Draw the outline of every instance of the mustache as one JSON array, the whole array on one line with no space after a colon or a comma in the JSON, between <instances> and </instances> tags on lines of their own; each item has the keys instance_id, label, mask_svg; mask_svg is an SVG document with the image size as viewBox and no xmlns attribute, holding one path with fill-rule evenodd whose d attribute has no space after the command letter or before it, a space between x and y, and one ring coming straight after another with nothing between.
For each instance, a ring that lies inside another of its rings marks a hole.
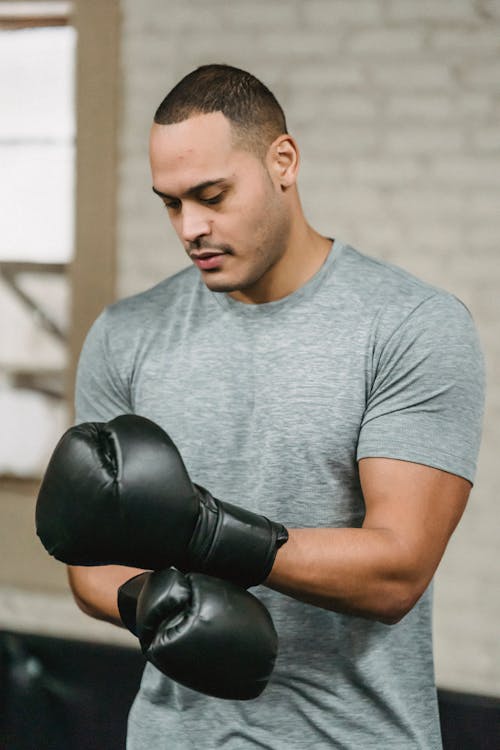
<instances>
[{"instance_id":1,"label":"mustache","mask_svg":"<svg viewBox=\"0 0 500 750\"><path fill-rule=\"evenodd\" d=\"M233 249L230 245L224 244L215 244L203 239L199 239L187 243L186 249L189 254L194 251L203 250L210 250L224 252L230 254L234 253Z\"/></svg>"}]
</instances>

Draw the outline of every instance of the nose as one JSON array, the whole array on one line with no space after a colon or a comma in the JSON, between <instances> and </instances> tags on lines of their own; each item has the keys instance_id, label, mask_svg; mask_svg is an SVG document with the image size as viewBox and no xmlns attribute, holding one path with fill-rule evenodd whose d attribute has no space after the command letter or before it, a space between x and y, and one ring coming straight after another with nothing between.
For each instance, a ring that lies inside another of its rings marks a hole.
<instances>
[{"instance_id":1,"label":"nose","mask_svg":"<svg viewBox=\"0 0 500 750\"><path fill-rule=\"evenodd\" d=\"M182 240L186 243L190 243L194 242L201 237L209 235L211 230L209 219L203 206L191 206L184 204L182 208L182 213L180 217L180 230Z\"/></svg>"}]
</instances>

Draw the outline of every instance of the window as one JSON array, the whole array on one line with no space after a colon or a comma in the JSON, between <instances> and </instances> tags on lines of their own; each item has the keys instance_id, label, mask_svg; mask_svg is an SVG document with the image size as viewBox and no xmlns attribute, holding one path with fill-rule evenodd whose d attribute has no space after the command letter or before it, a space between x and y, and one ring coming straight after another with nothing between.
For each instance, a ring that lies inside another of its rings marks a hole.
<instances>
[{"instance_id":1,"label":"window","mask_svg":"<svg viewBox=\"0 0 500 750\"><path fill-rule=\"evenodd\" d=\"M0 199L1 205L0 260L0 413L3 419L0 446L0 474L27 477L38 477L44 469L55 441L67 425L68 417L65 395L69 298L68 265L73 257L75 130L74 97L74 79L76 32L68 22L72 4L65 2L0 2L0 77L2 93L2 116L0 120Z\"/></svg>"}]
</instances>

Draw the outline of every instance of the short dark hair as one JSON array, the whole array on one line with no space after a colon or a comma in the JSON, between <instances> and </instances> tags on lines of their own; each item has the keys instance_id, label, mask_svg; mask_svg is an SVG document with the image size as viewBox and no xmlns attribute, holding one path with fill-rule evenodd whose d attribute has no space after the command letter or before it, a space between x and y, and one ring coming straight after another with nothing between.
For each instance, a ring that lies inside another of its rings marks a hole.
<instances>
[{"instance_id":1,"label":"short dark hair","mask_svg":"<svg viewBox=\"0 0 500 750\"><path fill-rule=\"evenodd\" d=\"M181 122L195 115L220 111L232 123L236 144L255 153L263 159L272 142L280 135L287 133L286 119L283 110L273 94L264 84L251 74L243 70L224 64L210 64L199 67L184 77L165 97L156 111L154 118L154 123L167 125Z\"/></svg>"}]
</instances>

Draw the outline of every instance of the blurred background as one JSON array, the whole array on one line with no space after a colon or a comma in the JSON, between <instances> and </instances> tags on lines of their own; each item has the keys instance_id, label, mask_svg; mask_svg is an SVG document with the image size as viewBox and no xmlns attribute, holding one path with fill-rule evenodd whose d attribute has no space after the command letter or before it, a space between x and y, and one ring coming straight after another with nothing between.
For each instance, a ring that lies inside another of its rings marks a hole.
<instances>
[{"instance_id":1,"label":"blurred background","mask_svg":"<svg viewBox=\"0 0 500 750\"><path fill-rule=\"evenodd\" d=\"M286 111L289 129L302 151L301 194L309 220L320 231L401 266L463 299L477 323L487 360L488 391L484 433L477 478L466 512L450 544L435 580L435 647L437 684L444 690L500 698L498 463L500 440L500 256L500 3L496 0L213 0L80 0L69 2L0 2L0 550L0 630L8 635L70 640L118 649L134 645L132 636L79 614L69 594L64 567L47 557L34 535L34 503L41 474L60 433L71 423L74 373L83 338L93 320L107 303L145 288L185 266L186 259L151 188L147 149L149 128L155 108L172 85L199 63L224 62L248 69L271 88Z\"/></svg>"}]
</instances>

